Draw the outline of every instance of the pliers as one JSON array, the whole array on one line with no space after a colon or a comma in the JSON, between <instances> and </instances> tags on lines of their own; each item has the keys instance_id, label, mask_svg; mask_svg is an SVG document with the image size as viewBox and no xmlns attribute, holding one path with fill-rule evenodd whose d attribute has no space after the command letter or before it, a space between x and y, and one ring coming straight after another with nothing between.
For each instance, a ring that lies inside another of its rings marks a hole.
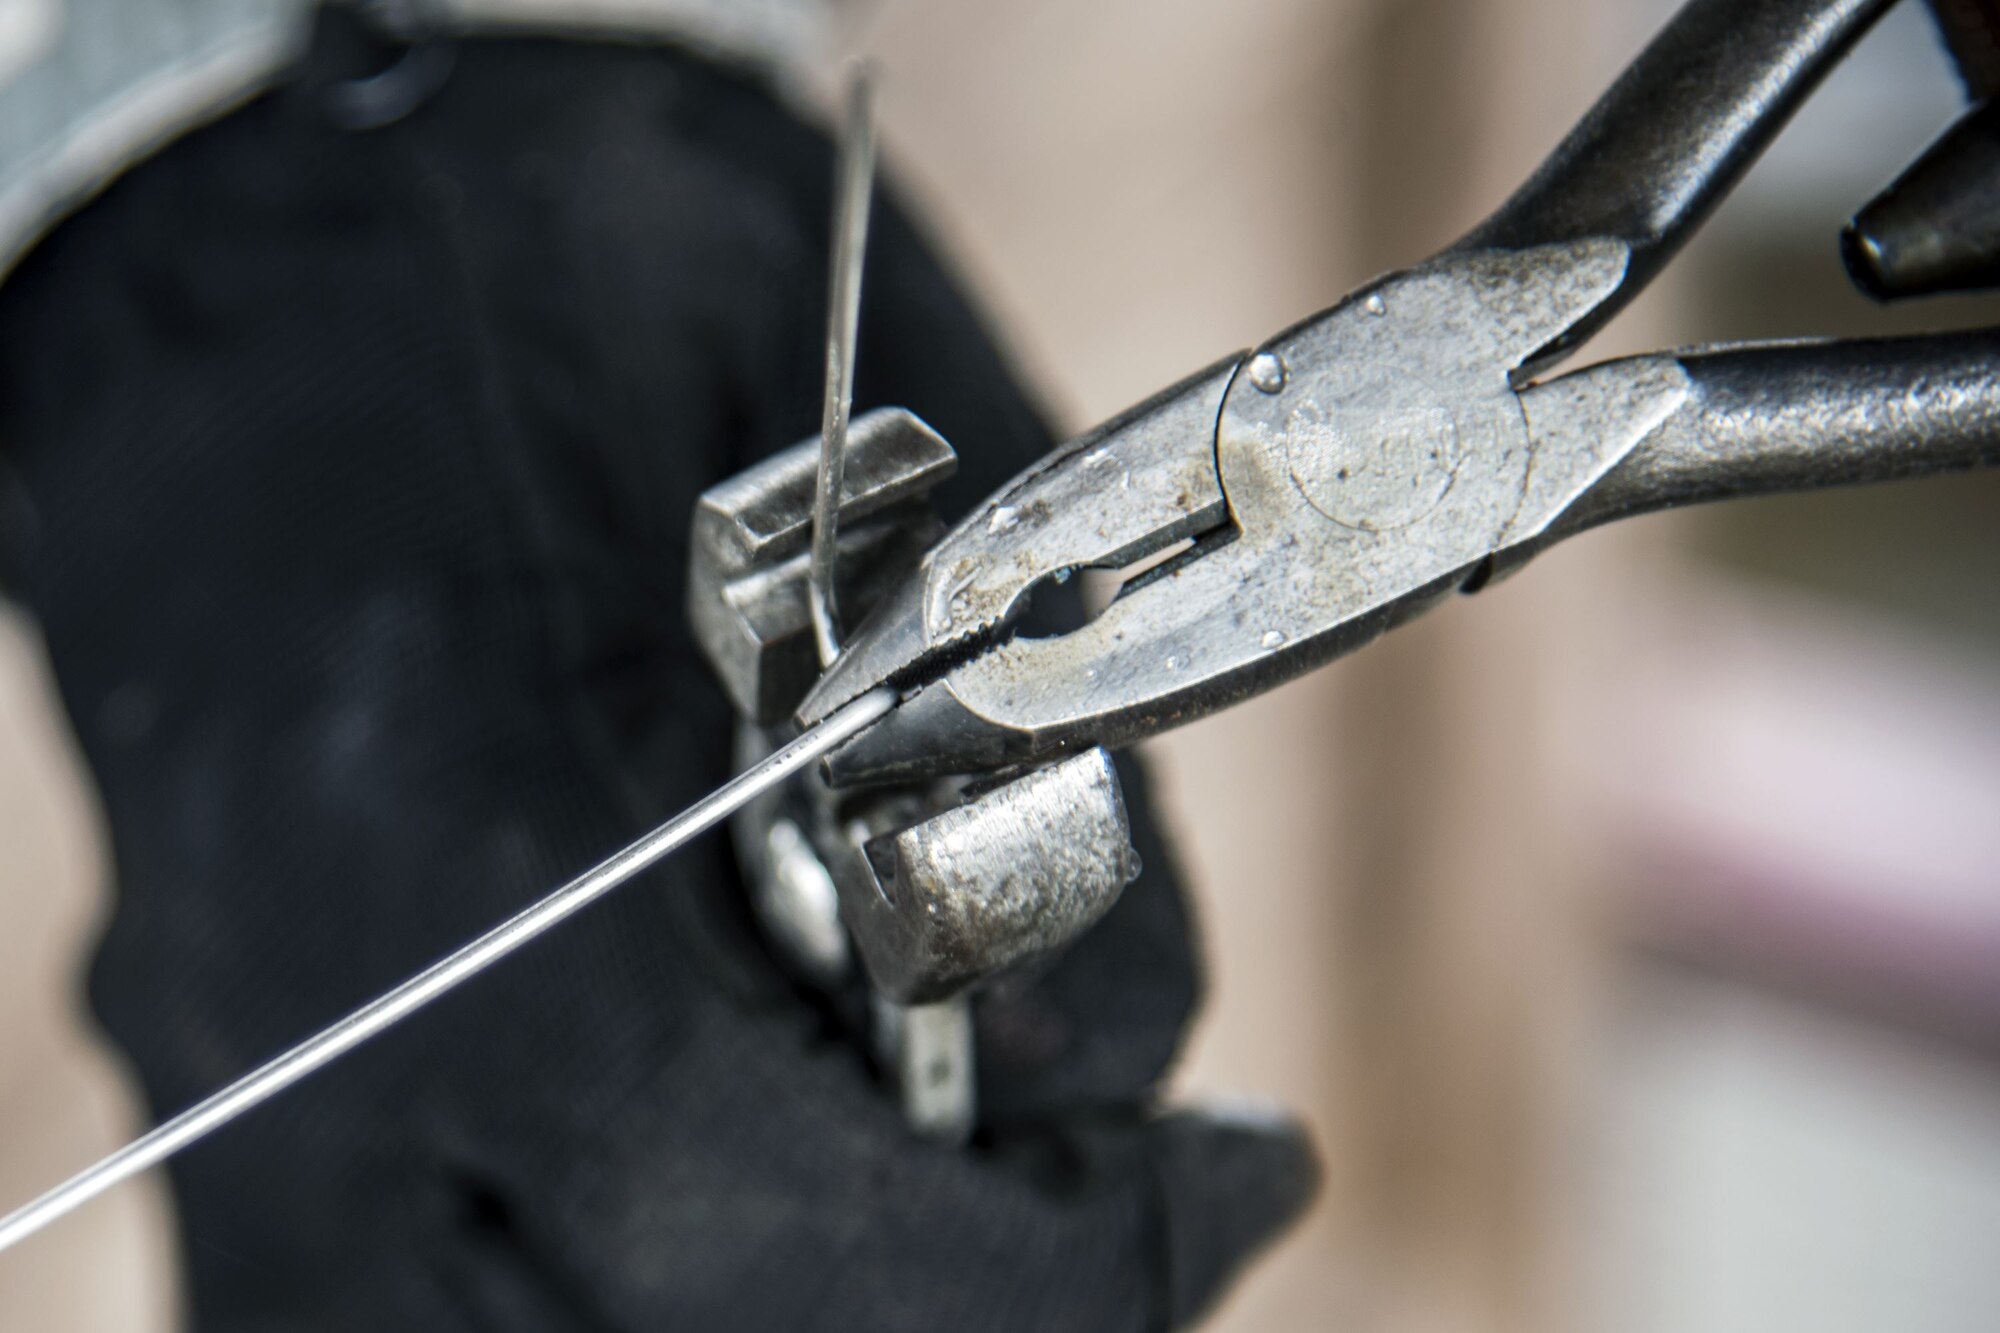
<instances>
[{"instance_id":1,"label":"pliers","mask_svg":"<svg viewBox=\"0 0 2000 1333\"><path fill-rule=\"evenodd\" d=\"M1805 97L1893 0L1692 0L1509 201L1466 237L1429 260L1371 282L1329 310L1194 375L1052 453L973 510L876 607L798 708L805 726L885 682L902 690L901 706L829 756L826 772L840 786L1009 769L1159 733L1287 681L1355 648L1456 590L1478 588L1560 538L1617 517L1698 501L1992 465L2000 461L2000 329L1895 339L1711 347L1612 360L1551 378L1548 371L1631 301L1700 225ZM1037 593L1086 569L1126 571L1115 597L1087 624L1040 638L1016 630ZM1865 262L1870 248L1849 236L1850 259Z\"/></svg>"}]
</instances>

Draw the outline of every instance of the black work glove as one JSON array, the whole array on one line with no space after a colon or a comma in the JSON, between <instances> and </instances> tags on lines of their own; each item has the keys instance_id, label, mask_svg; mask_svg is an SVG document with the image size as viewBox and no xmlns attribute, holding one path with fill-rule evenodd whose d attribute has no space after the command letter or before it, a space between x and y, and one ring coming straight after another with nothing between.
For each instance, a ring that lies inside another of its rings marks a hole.
<instances>
[{"instance_id":1,"label":"black work glove","mask_svg":"<svg viewBox=\"0 0 2000 1333\"><path fill-rule=\"evenodd\" d=\"M662 49L492 39L462 44L443 87L386 128L344 131L326 113L344 56L323 40L300 78L144 163L40 246L0 295L0 446L33 520L8 527L8 582L40 618L67 706L110 813L120 897L91 982L96 1012L141 1070L155 1113L172 1113L541 894L726 778L732 716L684 626L687 522L704 486L816 429L831 153L752 82ZM1148 1330L1188 1321L1308 1196L1314 1169L1296 1131L1155 1113L1154 1092L1197 997L1186 907L1128 765L1136 839L1148 869L1098 928L1038 979L980 1005L980 1132L964 1151L915 1139L859 1048L784 979L753 930L725 839L712 835L477 982L177 1160L173 1169L200 1333L270 1330ZM1048 446L1044 430L953 286L892 204L877 211L859 355L861 399L910 405L957 444L965 461L947 508L985 492Z\"/></svg>"}]
</instances>

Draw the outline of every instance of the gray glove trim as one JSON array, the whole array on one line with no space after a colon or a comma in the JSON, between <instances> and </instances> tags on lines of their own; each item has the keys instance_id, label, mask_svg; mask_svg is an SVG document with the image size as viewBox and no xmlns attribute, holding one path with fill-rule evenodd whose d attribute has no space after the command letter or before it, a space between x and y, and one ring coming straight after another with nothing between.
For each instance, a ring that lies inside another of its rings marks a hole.
<instances>
[{"instance_id":1,"label":"gray glove trim","mask_svg":"<svg viewBox=\"0 0 2000 1333\"><path fill-rule=\"evenodd\" d=\"M133 165L193 128L212 121L266 88L303 50L314 0L37 0L23 9L12 36L24 49L0 55L16 65L0 78L0 278L49 229ZM673 39L709 55L783 70L810 56L824 41L832 0L432 0L411 8L454 30Z\"/></svg>"}]
</instances>

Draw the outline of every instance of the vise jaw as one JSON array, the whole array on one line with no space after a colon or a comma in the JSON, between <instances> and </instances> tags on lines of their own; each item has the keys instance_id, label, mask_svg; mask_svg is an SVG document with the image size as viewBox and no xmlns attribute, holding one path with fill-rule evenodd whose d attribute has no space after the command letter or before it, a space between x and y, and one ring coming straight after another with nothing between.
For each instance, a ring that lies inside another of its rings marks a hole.
<instances>
[{"instance_id":1,"label":"vise jaw","mask_svg":"<svg viewBox=\"0 0 2000 1333\"><path fill-rule=\"evenodd\" d=\"M1055 954L1103 915L1138 871L1122 794L1109 754L1098 748L975 789L954 778L857 792L836 791L815 771L745 807L730 829L755 913L779 957L800 979L837 998L865 988L866 1002L849 1005L899 1088L907 1118L920 1132L949 1141L963 1140L974 1120L974 999L981 982ZM791 734L790 715L818 675L808 600L808 556L819 441L815 436L708 490L699 502L693 533L688 612L699 644L739 714L738 765L758 760ZM951 446L911 412L880 408L851 423L839 510L839 603L860 612L913 567L942 531L928 495L957 465Z\"/></svg>"}]
</instances>

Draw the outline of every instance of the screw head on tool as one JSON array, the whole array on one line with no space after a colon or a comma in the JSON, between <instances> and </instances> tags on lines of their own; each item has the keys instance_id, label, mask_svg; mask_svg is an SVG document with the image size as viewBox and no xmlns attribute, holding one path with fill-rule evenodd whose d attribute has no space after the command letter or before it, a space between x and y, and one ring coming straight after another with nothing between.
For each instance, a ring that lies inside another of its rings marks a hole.
<instances>
[{"instance_id":1,"label":"screw head on tool","mask_svg":"<svg viewBox=\"0 0 2000 1333\"><path fill-rule=\"evenodd\" d=\"M1249 378L1254 387L1267 394L1275 394L1284 387L1287 376L1287 369L1284 362L1277 354L1268 351L1259 353L1252 358L1248 367Z\"/></svg>"}]
</instances>

